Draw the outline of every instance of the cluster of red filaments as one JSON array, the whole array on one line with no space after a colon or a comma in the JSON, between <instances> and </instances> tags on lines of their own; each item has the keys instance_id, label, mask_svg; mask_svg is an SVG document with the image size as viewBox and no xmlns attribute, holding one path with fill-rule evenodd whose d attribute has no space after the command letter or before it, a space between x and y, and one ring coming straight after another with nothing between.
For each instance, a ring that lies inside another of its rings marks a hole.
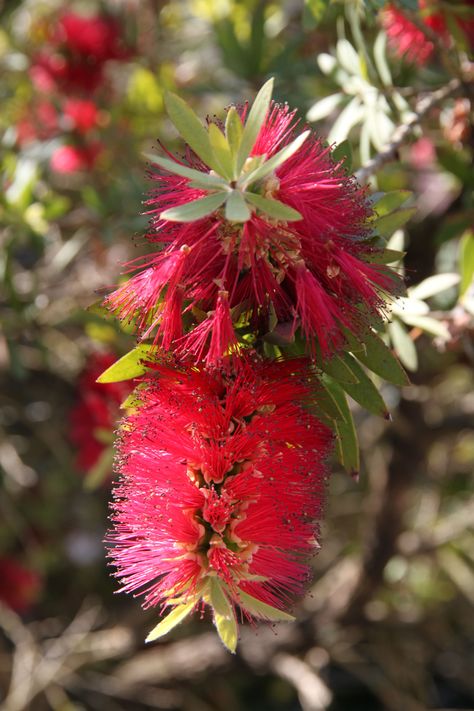
<instances>
[{"instance_id":1,"label":"cluster of red filaments","mask_svg":"<svg viewBox=\"0 0 474 711\"><path fill-rule=\"evenodd\" d=\"M287 608L294 594L301 593L310 572L306 558L315 549L316 521L321 510L325 476L324 461L332 440L328 430L303 406L311 399L309 383L310 373L307 361L272 363L242 361L232 371L195 368L173 370L154 365L156 373L146 377L140 408L124 422L118 446L122 482L117 489L114 507L115 530L110 534L111 554L125 591L145 593L145 606L161 605L173 607L178 599L206 598L206 588L211 578L218 579L228 600L249 616L242 594L280 610Z\"/></svg>"},{"instance_id":2,"label":"cluster of red filaments","mask_svg":"<svg viewBox=\"0 0 474 711\"><path fill-rule=\"evenodd\" d=\"M150 174L157 186L148 202L153 230L147 236L149 243L160 246L161 250L128 265L131 271L140 270L108 297L107 304L124 322L133 323L142 338L153 337L163 348L211 365L218 363L235 345L238 335L234 332L246 318L249 332L267 332L273 316L294 335L299 330L311 349L317 343L324 355L330 354L344 346L344 329L358 334L369 318L377 314L386 305L382 293L391 293L397 288L398 278L391 269L377 262L378 250L367 242L372 214L366 191L333 159L330 147L312 134L298 150L255 188L262 197L275 198L301 214L302 219L291 222L272 218L257 209L245 223L233 223L226 220L222 210L189 223L171 222L159 216L165 210L189 203L206 195L188 180L160 169ZM273 103L251 152L251 157L265 156L269 159L298 136L295 114L286 107ZM208 174L208 168L189 150L184 164Z\"/></svg>"}]
</instances>

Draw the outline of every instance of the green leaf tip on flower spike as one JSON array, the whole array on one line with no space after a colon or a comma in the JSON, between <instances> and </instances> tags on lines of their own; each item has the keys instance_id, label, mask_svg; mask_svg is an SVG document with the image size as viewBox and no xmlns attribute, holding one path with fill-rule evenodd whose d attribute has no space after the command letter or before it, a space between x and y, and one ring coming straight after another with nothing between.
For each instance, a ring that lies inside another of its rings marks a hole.
<instances>
[{"instance_id":1,"label":"green leaf tip on flower spike","mask_svg":"<svg viewBox=\"0 0 474 711\"><path fill-rule=\"evenodd\" d=\"M299 150L310 134L310 130L306 130L290 143L254 170L242 176L239 182L245 187L253 183L266 177Z\"/></svg>"},{"instance_id":2,"label":"green leaf tip on flower spike","mask_svg":"<svg viewBox=\"0 0 474 711\"><path fill-rule=\"evenodd\" d=\"M268 199L256 194L247 192L245 195L246 200L254 205L263 212L275 219L287 221L296 221L302 219L302 215L296 210L276 199Z\"/></svg>"},{"instance_id":3,"label":"green leaf tip on flower spike","mask_svg":"<svg viewBox=\"0 0 474 711\"><path fill-rule=\"evenodd\" d=\"M253 616L258 618L276 622L284 621L289 622L293 622L295 617L281 610L259 600L239 589L239 598L238 603L242 609L248 612Z\"/></svg>"},{"instance_id":4,"label":"green leaf tip on flower spike","mask_svg":"<svg viewBox=\"0 0 474 711\"><path fill-rule=\"evenodd\" d=\"M218 192L189 202L175 208L171 208L164 211L160 214L160 219L178 222L191 222L200 219L209 215L216 211L226 200L228 192Z\"/></svg>"},{"instance_id":5,"label":"green leaf tip on flower spike","mask_svg":"<svg viewBox=\"0 0 474 711\"><path fill-rule=\"evenodd\" d=\"M215 160L208 133L193 110L178 96L170 92L165 92L165 105L169 116L172 122L182 137L197 155L211 168L219 172Z\"/></svg>"},{"instance_id":6,"label":"green leaf tip on flower spike","mask_svg":"<svg viewBox=\"0 0 474 711\"><path fill-rule=\"evenodd\" d=\"M196 603L196 599L194 598L186 603L178 605L162 620L156 625L148 635L144 641L147 643L154 641L165 635L185 619L192 611Z\"/></svg>"},{"instance_id":7,"label":"green leaf tip on flower spike","mask_svg":"<svg viewBox=\"0 0 474 711\"><path fill-rule=\"evenodd\" d=\"M240 176L242 169L254 146L269 109L273 91L274 79L270 78L262 87L258 93L246 119L237 153L236 166L236 173Z\"/></svg>"},{"instance_id":8,"label":"green leaf tip on flower spike","mask_svg":"<svg viewBox=\"0 0 474 711\"><path fill-rule=\"evenodd\" d=\"M214 576L210 581L210 589L209 602L213 608L215 624L220 638L224 645L231 653L235 653L237 645L238 633L238 629L235 612L234 608L223 590L221 582Z\"/></svg>"},{"instance_id":9,"label":"green leaf tip on flower spike","mask_svg":"<svg viewBox=\"0 0 474 711\"><path fill-rule=\"evenodd\" d=\"M108 368L98 377L96 382L101 383L111 383L129 380L144 374L146 371L146 366L143 362L148 359L155 347L150 344L141 344L126 354L114 363Z\"/></svg>"},{"instance_id":10,"label":"green leaf tip on flower spike","mask_svg":"<svg viewBox=\"0 0 474 711\"><path fill-rule=\"evenodd\" d=\"M213 189L222 190L227 184L224 179L217 175L213 175L196 170L177 162L160 156L156 156L149 154L145 154L146 158L166 170L182 177L188 178L193 181L199 187L206 190Z\"/></svg>"}]
</instances>

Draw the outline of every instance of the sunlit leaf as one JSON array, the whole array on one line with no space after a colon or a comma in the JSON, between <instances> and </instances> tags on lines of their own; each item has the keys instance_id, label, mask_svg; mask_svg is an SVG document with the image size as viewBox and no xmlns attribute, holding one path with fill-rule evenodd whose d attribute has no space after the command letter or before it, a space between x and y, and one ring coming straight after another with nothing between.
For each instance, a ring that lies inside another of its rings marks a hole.
<instances>
[{"instance_id":1,"label":"sunlit leaf","mask_svg":"<svg viewBox=\"0 0 474 711\"><path fill-rule=\"evenodd\" d=\"M165 103L168 114L171 120L185 141L192 149L207 165L215 170L217 169L209 139L208 133L195 113L180 97L170 92L165 92Z\"/></svg>"},{"instance_id":2,"label":"sunlit leaf","mask_svg":"<svg viewBox=\"0 0 474 711\"><path fill-rule=\"evenodd\" d=\"M378 233L385 237L389 237L397 230L404 226L416 212L416 207L411 208L403 208L390 213L379 218L375 222L375 226Z\"/></svg>"},{"instance_id":3,"label":"sunlit leaf","mask_svg":"<svg viewBox=\"0 0 474 711\"><path fill-rule=\"evenodd\" d=\"M271 77L262 87L258 93L246 119L245 124L237 154L236 169L239 175L245 163L251 152L267 114L270 105L273 89L274 80Z\"/></svg>"},{"instance_id":4,"label":"sunlit leaf","mask_svg":"<svg viewBox=\"0 0 474 711\"><path fill-rule=\"evenodd\" d=\"M301 220L302 218L301 214L296 210L276 199L268 199L252 193L246 192L245 195L246 200L254 205L272 218L287 221L294 221Z\"/></svg>"},{"instance_id":5,"label":"sunlit leaf","mask_svg":"<svg viewBox=\"0 0 474 711\"><path fill-rule=\"evenodd\" d=\"M409 384L409 380L398 360L389 347L385 344L381 338L374 333L366 333L362 338L364 348L355 353L356 358L372 371L387 381L399 386L401 386Z\"/></svg>"},{"instance_id":6,"label":"sunlit leaf","mask_svg":"<svg viewBox=\"0 0 474 711\"><path fill-rule=\"evenodd\" d=\"M354 357L349 354L345 354L344 361L353 372L358 381L357 383L345 383L342 388L357 402L368 411L376 415L388 418L388 411L386 405L377 388L361 366L357 362Z\"/></svg>"},{"instance_id":7,"label":"sunlit leaf","mask_svg":"<svg viewBox=\"0 0 474 711\"><path fill-rule=\"evenodd\" d=\"M440 273L427 278L417 285L409 290L409 294L410 298L422 300L429 298L438 294L441 292L459 284L461 277L455 273Z\"/></svg>"},{"instance_id":8,"label":"sunlit leaf","mask_svg":"<svg viewBox=\"0 0 474 711\"><path fill-rule=\"evenodd\" d=\"M222 189L227 184L225 180L221 177L193 169L189 167L163 157L150 154L145 154L145 157L152 162L157 164L164 169L180 176L193 180L196 184L200 184L204 188Z\"/></svg>"},{"instance_id":9,"label":"sunlit leaf","mask_svg":"<svg viewBox=\"0 0 474 711\"><path fill-rule=\"evenodd\" d=\"M233 190L227 197L225 207L225 216L227 220L234 222L244 222L250 219L251 215L251 212L241 192L237 190Z\"/></svg>"},{"instance_id":10,"label":"sunlit leaf","mask_svg":"<svg viewBox=\"0 0 474 711\"><path fill-rule=\"evenodd\" d=\"M194 200L177 207L168 209L160 214L160 219L178 222L191 222L202 218L215 212L226 200L228 192L219 192L205 197Z\"/></svg>"},{"instance_id":11,"label":"sunlit leaf","mask_svg":"<svg viewBox=\"0 0 474 711\"><path fill-rule=\"evenodd\" d=\"M459 259L461 275L460 292L460 297L464 296L471 286L474 276L474 232L470 231L466 231L461 239L460 248L460 257Z\"/></svg>"},{"instance_id":12,"label":"sunlit leaf","mask_svg":"<svg viewBox=\"0 0 474 711\"><path fill-rule=\"evenodd\" d=\"M222 585L216 577L212 577L210 584L210 601L213 608L216 627L220 638L228 650L235 654L237 644L238 630L234 609L228 598L222 589Z\"/></svg>"},{"instance_id":13,"label":"sunlit leaf","mask_svg":"<svg viewBox=\"0 0 474 711\"><path fill-rule=\"evenodd\" d=\"M379 218L393 212L406 203L408 199L413 195L409 190L396 190L381 195L374 203L374 208Z\"/></svg>"},{"instance_id":14,"label":"sunlit leaf","mask_svg":"<svg viewBox=\"0 0 474 711\"><path fill-rule=\"evenodd\" d=\"M339 92L328 96L321 99L315 103L313 105L308 111L306 117L309 122L318 121L327 117L338 107L344 98L344 94Z\"/></svg>"},{"instance_id":15,"label":"sunlit leaf","mask_svg":"<svg viewBox=\"0 0 474 711\"><path fill-rule=\"evenodd\" d=\"M417 369L418 363L416 348L408 333L398 319L396 319L388 324L388 332L396 352L404 366L410 371L414 371Z\"/></svg>"},{"instance_id":16,"label":"sunlit leaf","mask_svg":"<svg viewBox=\"0 0 474 711\"><path fill-rule=\"evenodd\" d=\"M216 124L212 123L209 126L209 139L215 158L219 164L220 168L220 173L230 180L232 180L234 172L233 159L229 144L226 138Z\"/></svg>"},{"instance_id":17,"label":"sunlit leaf","mask_svg":"<svg viewBox=\"0 0 474 711\"><path fill-rule=\"evenodd\" d=\"M286 146L255 170L241 178L244 185L249 185L264 178L275 170L295 153L298 151L310 134L310 131L305 131L296 138L296 139Z\"/></svg>"},{"instance_id":18,"label":"sunlit leaf","mask_svg":"<svg viewBox=\"0 0 474 711\"><path fill-rule=\"evenodd\" d=\"M123 356L103 372L97 379L97 383L110 383L123 381L132 379L145 373L147 369L145 363L146 361L151 359L153 352L157 350L153 345L147 344L139 344L138 346Z\"/></svg>"},{"instance_id":19,"label":"sunlit leaf","mask_svg":"<svg viewBox=\"0 0 474 711\"><path fill-rule=\"evenodd\" d=\"M193 600L185 604L180 605L174 608L148 635L145 640L145 642L152 642L168 633L170 631L186 618L191 613L197 601L194 598Z\"/></svg>"},{"instance_id":20,"label":"sunlit leaf","mask_svg":"<svg viewBox=\"0 0 474 711\"><path fill-rule=\"evenodd\" d=\"M253 616L271 621L294 621L295 618L291 615L259 600L239 589L239 605Z\"/></svg>"}]
</instances>

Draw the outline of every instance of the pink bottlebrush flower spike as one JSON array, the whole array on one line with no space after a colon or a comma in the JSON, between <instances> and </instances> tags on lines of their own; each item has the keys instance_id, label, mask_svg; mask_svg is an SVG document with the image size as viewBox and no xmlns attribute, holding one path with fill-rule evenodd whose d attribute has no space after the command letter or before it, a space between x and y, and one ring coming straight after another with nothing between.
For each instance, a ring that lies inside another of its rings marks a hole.
<instances>
[{"instance_id":1,"label":"pink bottlebrush flower spike","mask_svg":"<svg viewBox=\"0 0 474 711\"><path fill-rule=\"evenodd\" d=\"M128 269L140 271L106 299L107 306L127 322L134 322L141 338L152 336L166 349L210 364L217 364L236 347L238 315L247 313L247 333L268 331L274 315L278 324L289 324L293 335L299 327L314 355L317 345L325 357L344 347L344 329L357 335L385 305L384 293L396 291L399 277L387 266L375 263L378 251L367 243L372 212L367 193L332 157L331 148L309 131L298 133L295 112L271 102L272 79L263 86L250 111L229 108L224 129L212 121L206 131L192 111L173 94L166 99L169 115L189 145L183 161L161 157L151 158L159 167L151 173L157 187L148 202L152 228L147 241L159 244L161 249ZM183 306L182 326L168 314L177 314L176 302ZM241 332L240 345L246 347Z\"/></svg>"},{"instance_id":2,"label":"pink bottlebrush flower spike","mask_svg":"<svg viewBox=\"0 0 474 711\"><path fill-rule=\"evenodd\" d=\"M168 614L149 635L148 642L162 636L194 610L210 605L221 640L233 652L237 642L237 608L243 617L277 621L293 619L286 611L296 595L300 595L311 572L306 559L316 552L315 538L324 495L325 461L332 439L327 429L302 405L312 400L308 361L266 362L241 359L232 371L191 367L177 371L156 365L157 379L152 373L145 377L138 410L123 421L118 447L118 469L123 477L115 490L114 529L109 535L110 556L125 591L145 595L144 608L158 606Z\"/></svg>"}]
</instances>

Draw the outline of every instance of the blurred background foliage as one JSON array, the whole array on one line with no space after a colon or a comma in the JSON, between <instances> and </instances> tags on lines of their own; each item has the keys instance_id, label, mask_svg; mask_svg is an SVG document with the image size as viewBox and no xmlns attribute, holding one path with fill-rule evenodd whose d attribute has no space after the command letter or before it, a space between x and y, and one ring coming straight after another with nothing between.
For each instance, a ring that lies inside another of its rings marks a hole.
<instances>
[{"instance_id":1,"label":"blurred background foliage","mask_svg":"<svg viewBox=\"0 0 474 711\"><path fill-rule=\"evenodd\" d=\"M472 91L473 70L461 32L423 68L403 61L391 51L377 13L386 4L380 0L168 0L116 0L67 3L51 0L0 1L1 137L0 252L1 294L0 497L0 690L5 710L178 709L193 711L285 710L470 709L474 707L473 659L474 601L472 469L474 461L474 376L473 305L474 239ZM137 601L118 595L107 570L102 542L107 525L112 433L125 392L121 384L97 386L94 379L113 359L131 349L133 338L101 313L99 296L120 279L120 262L140 256L147 222L143 204L148 189L145 154L157 149L157 139L174 151L180 148L175 131L163 112L163 91L169 88L189 100L200 116L219 112L230 102L244 102L272 74L276 79L276 98L293 105L318 133L352 148L354 170L366 165L408 126L389 158L358 174L375 190L412 190L406 229L388 220L388 248L404 252L408 294L395 304L389 341L410 372L411 386L379 385L393 415L390 423L352 406L361 444L362 473L358 484L334 465L313 585L307 597L297 604L295 625L244 629L236 658L225 652L207 620L190 622L167 641L145 649L142 640L156 620L156 611L143 613ZM417 2L395 3L413 13Z\"/></svg>"}]
</instances>

